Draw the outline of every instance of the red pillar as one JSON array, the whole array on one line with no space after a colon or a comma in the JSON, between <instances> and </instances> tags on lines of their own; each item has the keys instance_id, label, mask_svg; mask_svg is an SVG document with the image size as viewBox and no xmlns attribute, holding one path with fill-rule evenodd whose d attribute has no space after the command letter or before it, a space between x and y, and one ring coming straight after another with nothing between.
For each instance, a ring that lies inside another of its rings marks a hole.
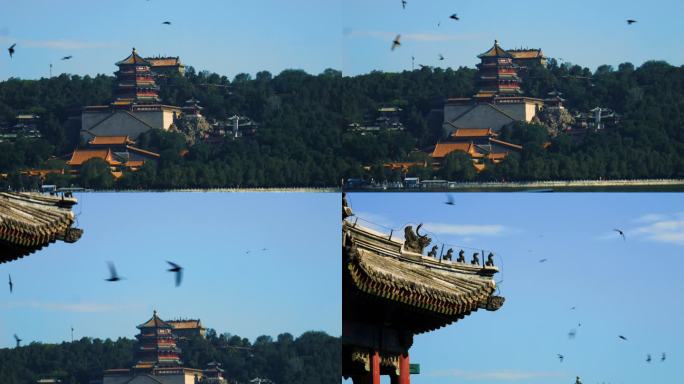
<instances>
[{"instance_id":1,"label":"red pillar","mask_svg":"<svg viewBox=\"0 0 684 384\"><path fill-rule=\"evenodd\" d=\"M410 371L409 356L408 354L404 355L402 354L399 358L400 371L398 384L410 384Z\"/></svg>"},{"instance_id":2,"label":"red pillar","mask_svg":"<svg viewBox=\"0 0 684 384\"><path fill-rule=\"evenodd\" d=\"M378 351L374 351L373 355L371 357L371 384L380 384L380 356Z\"/></svg>"}]
</instances>

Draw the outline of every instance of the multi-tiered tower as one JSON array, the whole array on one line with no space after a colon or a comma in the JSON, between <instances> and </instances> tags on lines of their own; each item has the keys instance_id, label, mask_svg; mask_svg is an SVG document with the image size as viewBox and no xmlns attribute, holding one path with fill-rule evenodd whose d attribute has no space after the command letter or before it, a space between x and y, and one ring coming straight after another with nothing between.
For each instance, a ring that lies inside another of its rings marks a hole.
<instances>
[{"instance_id":1,"label":"multi-tiered tower","mask_svg":"<svg viewBox=\"0 0 684 384\"><path fill-rule=\"evenodd\" d=\"M132 369L137 370L154 370L169 368L176 368L182 365L180 357L181 350L176 345L176 337L173 333L173 327L166 322L160 319L154 311L151 319L144 323L136 327L141 331L136 337L139 342L139 348L137 352L137 362Z\"/></svg>"},{"instance_id":2,"label":"multi-tiered tower","mask_svg":"<svg viewBox=\"0 0 684 384\"><path fill-rule=\"evenodd\" d=\"M126 58L116 63L119 69L115 74L117 78L117 83L115 93L115 98L114 105L129 105L133 103L151 104L159 102L158 93L159 89L155 83L151 69L151 63L141 57L137 53L134 47L131 54Z\"/></svg>"},{"instance_id":3,"label":"multi-tiered tower","mask_svg":"<svg viewBox=\"0 0 684 384\"><path fill-rule=\"evenodd\" d=\"M478 56L481 61L477 66L479 70L479 90L475 97L480 97L489 98L495 96L516 96L522 94L520 87L521 81L517 74L516 67L513 61L513 55L506 51L500 47L496 39L493 47Z\"/></svg>"}]
</instances>

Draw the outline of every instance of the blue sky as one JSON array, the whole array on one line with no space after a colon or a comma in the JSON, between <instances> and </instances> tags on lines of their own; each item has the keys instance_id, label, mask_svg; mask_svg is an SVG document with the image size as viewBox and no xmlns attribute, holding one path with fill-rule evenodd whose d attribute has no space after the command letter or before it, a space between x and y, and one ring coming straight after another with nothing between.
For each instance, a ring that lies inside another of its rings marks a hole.
<instances>
[{"instance_id":1,"label":"blue sky","mask_svg":"<svg viewBox=\"0 0 684 384\"><path fill-rule=\"evenodd\" d=\"M69 0L56 2L51 0L3 0L0 9L0 80L15 77L32 79L49 76L49 64L53 63L53 74L68 73L81 75L102 73L110 75L116 70L114 63L126 57L134 46L142 56L168 55L180 57L182 62L198 70L209 70L231 78L242 72L253 74L262 70L271 71L274 75L285 69L303 69L316 75L327 68L341 69L341 2L336 0L327 1L307 0L280 1L274 0L206 0L194 2L175 0ZM16 55L10 61L6 48L17 42ZM59 60L66 55L73 55L73 59L66 61ZM171 26L162 25L162 21L171 21Z\"/></svg>"},{"instance_id":2,"label":"blue sky","mask_svg":"<svg viewBox=\"0 0 684 384\"><path fill-rule=\"evenodd\" d=\"M70 325L75 328L75 338L86 336L103 338L134 337L137 325L150 318L155 308L164 320L180 317L200 318L206 327L253 339L262 334L275 336L286 331L298 336L307 330L321 330L335 336L341 335L341 303L339 193L91 193L78 195L78 225L85 230L83 237L75 244L57 243L20 260L0 265L3 288L0 292L0 347L14 346L13 333L18 334L24 341L59 342L70 339ZM171 260L186 268L182 285L176 288L165 260ZM116 283L103 281L108 275L106 261L114 261L118 271L126 280ZM7 274L13 275L14 293L10 295L7 288Z\"/></svg>"},{"instance_id":3,"label":"blue sky","mask_svg":"<svg viewBox=\"0 0 684 384\"><path fill-rule=\"evenodd\" d=\"M684 65L684 52L680 48L682 35L680 18L684 10L684 2L675 0L631 1L609 0L596 1L582 0L571 1L521 0L515 2L499 0L441 0L427 1L407 0L406 10L402 9L400 0L344 0L344 45L343 70L345 74L355 75L373 70L396 71L411 69L411 55L415 56L416 68L420 64L444 67L474 66L478 62L477 55L489 49L497 38L504 49L520 47L541 48L546 55L595 69L600 64L610 64L616 67L619 63L629 61L638 66L646 60L661 59L676 65ZM389 50L391 42L398 33L402 35L402 46L393 51ZM456 12L461 19L455 22L448 17ZM627 26L626 19L638 19L636 24ZM444 61L437 60L440 53L445 57Z\"/></svg>"},{"instance_id":4,"label":"blue sky","mask_svg":"<svg viewBox=\"0 0 684 384\"><path fill-rule=\"evenodd\" d=\"M684 266L684 199L677 193L468 193L454 194L456 205L447 207L445 194L381 193L365 194L351 193L348 199L358 217L403 233L404 224L425 222L424 227L435 241L494 251L501 273L497 275L501 295L507 297L504 306L497 312L479 311L447 327L415 337L410 361L421 364L421 374L412 376L413 384L482 383L572 383L578 374L584 383L674 383L681 377L684 312L679 294L684 291L684 281L681 277ZM624 229L626 236L624 242L614 228ZM649 364L644 361L650 352L655 360ZM667 353L667 361L660 363L661 352ZM565 356L564 363L558 363L557 353ZM567 336L571 330L577 331L574 340ZM620 340L617 335L624 335L628 340Z\"/></svg>"},{"instance_id":5,"label":"blue sky","mask_svg":"<svg viewBox=\"0 0 684 384\"><path fill-rule=\"evenodd\" d=\"M0 15L0 80L15 77L32 79L48 76L50 62L54 65L53 74L113 74L115 62L127 56L134 45L143 56L165 55L180 56L182 62L199 70L206 69L232 78L242 72L253 74L264 69L276 74L285 69L296 68L316 74L327 68L342 70L347 75L366 73L372 70L399 71L411 68L411 55L415 56L417 64L447 67L475 66L477 55L486 51L497 38L504 48L525 47L542 48L546 55L593 68L602 64L615 65L628 61L638 65L649 59L665 60L676 66L684 64L684 51L679 49L682 35L679 25L684 3L676 0L655 0L650 2L598 1L581 0L549 3L543 0L522 0L515 2L496 0L425 1L409 0L406 10L402 10L400 0L296 0L287 2L275 0L205 0L193 3L176 0L69 0L57 2L49 0L3 0ZM391 53L389 47L396 33L402 35L402 47ZM16 42L17 55L10 61L5 48ZM461 19L457 23L447 17L456 12ZM630 17L639 21L630 27L624 21ZM59 60L66 55L74 55L70 61ZM445 61L438 61L438 54L444 55ZM170 26L162 25L165 20L173 22Z\"/></svg>"}]
</instances>

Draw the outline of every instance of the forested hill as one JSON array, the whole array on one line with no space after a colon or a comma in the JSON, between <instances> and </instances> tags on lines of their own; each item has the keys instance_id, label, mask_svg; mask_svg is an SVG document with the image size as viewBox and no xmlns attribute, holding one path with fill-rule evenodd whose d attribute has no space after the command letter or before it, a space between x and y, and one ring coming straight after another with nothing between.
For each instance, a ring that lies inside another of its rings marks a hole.
<instances>
[{"instance_id":1,"label":"forested hill","mask_svg":"<svg viewBox=\"0 0 684 384\"><path fill-rule=\"evenodd\" d=\"M184 367L204 369L207 363L214 361L221 363L229 382L246 382L257 377L269 379L278 384L314 384L339 382L341 371L341 345L339 339L320 332L306 332L296 339L288 333L280 334L275 341L269 336L260 336L252 343L247 339L228 334L218 335L212 330L208 330L206 338L196 338L182 341L177 345L181 348ZM134 364L134 352L138 341L122 338L115 341L83 338L72 343L52 344L33 343L17 348L0 349L0 369L3 384L34 384L40 378L60 378L64 384L87 384L92 380L100 380L104 369L129 368Z\"/></svg>"},{"instance_id":2,"label":"forested hill","mask_svg":"<svg viewBox=\"0 0 684 384\"><path fill-rule=\"evenodd\" d=\"M551 138L542 126L531 124L517 124L508 128L503 137L527 148L518 156L510 156L504 162L478 174L467 166L468 159L455 156L450 166L435 172L429 169L416 169L411 172L424 178L438 177L453 180L539 180L564 179L684 178L684 66L677 67L661 61L649 61L637 68L629 63L622 63L616 68L606 65L598 67L596 71L551 59L547 68L539 66L520 73L525 96L544 98L552 91L561 91L568 110L586 112L597 106L610 108L622 116L619 126L615 129L589 133L583 140L574 140L563 134ZM345 133L343 140L346 155L375 166L371 172L356 171L346 176L394 179L398 176L382 170L383 162L404 160L411 150L432 145L443 136L441 115L434 113L448 97L470 97L475 91L476 70L465 68L454 69L423 68L419 70L397 73L377 72L345 79L345 103L343 109L345 121L359 120L363 110L388 103L402 107L402 120L408 132L394 134L384 133L374 136ZM547 150L541 150L542 144L551 142Z\"/></svg>"},{"instance_id":3,"label":"forested hill","mask_svg":"<svg viewBox=\"0 0 684 384\"><path fill-rule=\"evenodd\" d=\"M199 100L208 118L224 119L234 114L246 115L260 124L256 136L234 141L229 139L220 143L187 145L180 134L152 132L139 139L138 145L162 154L161 162L147 164L137 173L127 173L115 183L103 165L87 168L75 183L85 187L155 189L198 187L276 187L339 186L340 178L359 177L394 180L401 175L383 170L383 162L405 160L413 150L433 146L443 135L441 109L447 97L470 97L475 91L476 70L471 68L427 68L397 73L376 72L350 77L331 69L314 76L299 70L286 70L275 76L261 71L254 78L242 73L231 80L218 74L188 69L186 76L169 78L160 83L162 103L178 105L193 97ZM684 171L684 68L657 61L647 62L637 68L627 62L616 67L602 66L595 71L551 59L547 68L534 66L521 74L525 95L544 99L550 91L561 91L568 110L585 112L597 106L610 108L622 116L618 128L588 134L580 141L563 134L551 137L538 125L520 124L510 127L502 138L524 146L525 150L478 174L461 158L450 159L450 166L438 171L427 169L414 170L423 178L439 177L454 180L535 180L570 179L683 178ZM70 117L79 116L81 106L107 104L112 98L113 77L101 75L94 78L62 75L51 79L29 80L11 79L0 83L0 119L12 123L18 113L36 113L42 116L40 129L44 139L0 143L0 172L9 176L0 181L0 188L10 185L15 188L35 186L37 182L20 176L18 171L27 168L54 168L64 164L57 161L45 162L51 156L66 156L78 143L79 121ZM379 106L401 106L405 132L361 135L347 130L348 124L368 121ZM62 185L75 182L54 174L48 182ZM187 156L179 156L187 148Z\"/></svg>"},{"instance_id":4,"label":"forested hill","mask_svg":"<svg viewBox=\"0 0 684 384\"><path fill-rule=\"evenodd\" d=\"M120 180L121 187L138 188L294 186L339 186L338 176L350 166L343 161L341 143L342 123L340 103L342 88L341 72L330 69L318 75L311 75L299 70L285 70L276 76L261 71L253 78L246 74L237 75L231 82L227 77L204 71L197 73L189 67L185 76L165 79L159 84L162 103L183 106L186 100L196 98L204 108L203 113L209 118L224 119L235 114L247 116L259 124L256 136L234 141L227 139L221 143L210 145L200 143L189 148L177 135L157 133L146 141L158 144L148 149L171 153L156 166L144 168L140 175ZM79 142L80 122L72 117L79 117L81 107L89 105L105 105L111 102L114 78L110 76L84 77L63 75L48 79L32 80L11 79L0 83L0 119L12 124L19 113L34 113L42 116L40 130L45 140L20 140L14 143L0 143L0 172L13 174L25 167L42 168L51 155L63 156L71 152ZM15 177L10 180L16 189L28 181ZM188 157L178 158L179 149L189 149Z\"/></svg>"}]
</instances>

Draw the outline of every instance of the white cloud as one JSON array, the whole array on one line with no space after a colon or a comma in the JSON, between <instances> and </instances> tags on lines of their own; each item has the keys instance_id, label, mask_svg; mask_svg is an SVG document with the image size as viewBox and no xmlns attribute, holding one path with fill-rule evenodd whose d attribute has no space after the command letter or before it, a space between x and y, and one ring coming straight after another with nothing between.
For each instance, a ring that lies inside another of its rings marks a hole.
<instances>
[{"instance_id":1,"label":"white cloud","mask_svg":"<svg viewBox=\"0 0 684 384\"><path fill-rule=\"evenodd\" d=\"M116 305L110 304L90 303L86 302L80 303L62 303L50 302L28 301L21 302L14 302L6 303L0 306L7 309L16 308L29 308L42 310L61 311L68 312L87 313L104 312L126 310L134 309L137 306L129 305Z\"/></svg>"},{"instance_id":2,"label":"white cloud","mask_svg":"<svg viewBox=\"0 0 684 384\"><path fill-rule=\"evenodd\" d=\"M505 228L503 225L495 224L488 225L466 224L429 223L426 223L422 226L428 231L438 234L442 234L462 236L489 235L498 235L504 232Z\"/></svg>"},{"instance_id":3,"label":"white cloud","mask_svg":"<svg viewBox=\"0 0 684 384\"><path fill-rule=\"evenodd\" d=\"M449 370L447 371L437 371L430 374L428 376L439 377L449 377L467 380L502 380L506 381L525 380L544 378L567 377L568 375L561 372L549 371L520 371L510 370L488 371L473 371Z\"/></svg>"},{"instance_id":4,"label":"white cloud","mask_svg":"<svg viewBox=\"0 0 684 384\"><path fill-rule=\"evenodd\" d=\"M684 216L680 213L673 214L654 214L642 216L639 220L646 223L627 232L629 234L636 237L641 237L647 240L661 242L684 245Z\"/></svg>"}]
</instances>

